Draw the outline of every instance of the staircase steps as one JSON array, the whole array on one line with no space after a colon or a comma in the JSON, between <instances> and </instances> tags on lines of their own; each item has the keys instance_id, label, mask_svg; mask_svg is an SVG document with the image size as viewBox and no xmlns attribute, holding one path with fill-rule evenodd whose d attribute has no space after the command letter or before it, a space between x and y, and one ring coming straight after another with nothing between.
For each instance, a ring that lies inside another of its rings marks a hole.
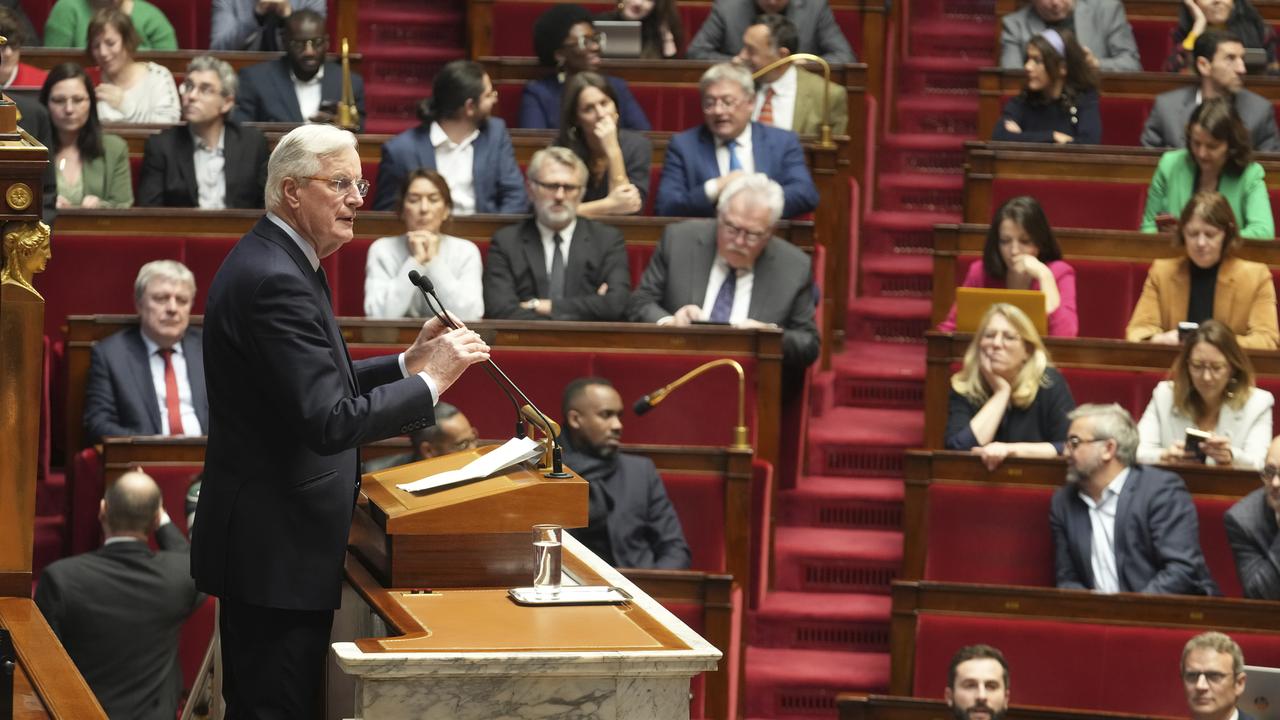
<instances>
[{"instance_id":1,"label":"staircase steps","mask_svg":"<svg viewBox=\"0 0 1280 720\"><path fill-rule=\"evenodd\" d=\"M961 217L953 213L927 212L908 212L876 210L864 215L861 237L863 257L886 253L931 255L933 248L933 228L935 224L960 222Z\"/></svg>"},{"instance_id":2,"label":"staircase steps","mask_svg":"<svg viewBox=\"0 0 1280 720\"><path fill-rule=\"evenodd\" d=\"M775 518L778 525L836 529L864 529L901 530L904 484L899 478L803 476L798 480L797 487L781 492Z\"/></svg>"},{"instance_id":3,"label":"staircase steps","mask_svg":"<svg viewBox=\"0 0 1280 720\"><path fill-rule=\"evenodd\" d=\"M362 3L359 9L359 33L356 48L362 55L361 74L365 82L366 133L397 133L417 124L416 107L418 101L430 95L435 74L449 61L465 57L466 19L462 5L455 0L448 2L425 0L373 0Z\"/></svg>"},{"instance_id":4,"label":"staircase steps","mask_svg":"<svg viewBox=\"0 0 1280 720\"><path fill-rule=\"evenodd\" d=\"M897 124L895 128L896 132L942 134L972 138L977 132L978 101L976 94L932 95L916 92L909 92L900 95L896 104L896 114Z\"/></svg>"},{"instance_id":5,"label":"staircase steps","mask_svg":"<svg viewBox=\"0 0 1280 720\"><path fill-rule=\"evenodd\" d=\"M922 298L893 298L864 296L855 299L849 303L849 316L846 331L846 339L852 341L874 341L894 343L924 343L923 335L930 325L931 300Z\"/></svg>"},{"instance_id":6,"label":"staircase steps","mask_svg":"<svg viewBox=\"0 0 1280 720\"><path fill-rule=\"evenodd\" d=\"M925 255L872 255L861 258L861 289L865 294L888 297L930 298L932 289L932 258Z\"/></svg>"},{"instance_id":7,"label":"staircase steps","mask_svg":"<svg viewBox=\"0 0 1280 720\"><path fill-rule=\"evenodd\" d=\"M991 64L993 39L998 31L990 20L962 18L936 17L938 18L915 20L908 29L908 46L914 55L928 53L929 56L981 60Z\"/></svg>"},{"instance_id":8,"label":"staircase steps","mask_svg":"<svg viewBox=\"0 0 1280 720\"><path fill-rule=\"evenodd\" d=\"M772 592L751 617L751 639L756 647L889 653L890 597L881 594L825 593L816 597L810 593Z\"/></svg>"},{"instance_id":9,"label":"staircase steps","mask_svg":"<svg viewBox=\"0 0 1280 720\"><path fill-rule=\"evenodd\" d=\"M899 173L908 172L934 174L962 175L964 160L964 138L920 133L889 133L878 150L878 167L880 172Z\"/></svg>"},{"instance_id":10,"label":"staircase steps","mask_svg":"<svg viewBox=\"0 0 1280 720\"><path fill-rule=\"evenodd\" d=\"M748 716L776 720L802 720L836 717L835 695L842 692L885 693L889 685L889 654L859 652L748 647L745 659L753 677L746 687Z\"/></svg>"},{"instance_id":11,"label":"staircase steps","mask_svg":"<svg viewBox=\"0 0 1280 720\"><path fill-rule=\"evenodd\" d=\"M882 209L915 212L941 213L958 215L963 213L963 175L953 175L910 173L889 173L881 172L877 184L878 204Z\"/></svg>"},{"instance_id":12,"label":"staircase steps","mask_svg":"<svg viewBox=\"0 0 1280 720\"><path fill-rule=\"evenodd\" d=\"M974 58L917 56L906 57L897 70L900 93L970 97L976 100L978 94L976 79L978 69L992 66L992 56Z\"/></svg>"},{"instance_id":13,"label":"staircase steps","mask_svg":"<svg viewBox=\"0 0 1280 720\"><path fill-rule=\"evenodd\" d=\"M808 472L814 475L900 477L903 472L904 454L907 448L920 446L923 440L924 418L919 410L899 410L876 408L835 407L825 414L820 423L810 423L808 435Z\"/></svg>"},{"instance_id":14,"label":"staircase steps","mask_svg":"<svg viewBox=\"0 0 1280 720\"><path fill-rule=\"evenodd\" d=\"M924 406L923 388L924 382L924 347L920 344L896 344L865 342L847 342L845 352L833 357L829 404L820 406L823 413L831 407L883 408L922 411Z\"/></svg>"},{"instance_id":15,"label":"staircase steps","mask_svg":"<svg viewBox=\"0 0 1280 720\"><path fill-rule=\"evenodd\" d=\"M868 593L888 595L890 582L897 576L902 560L902 532L879 530L839 530L803 527L779 527L775 529L774 589L778 591Z\"/></svg>"}]
</instances>

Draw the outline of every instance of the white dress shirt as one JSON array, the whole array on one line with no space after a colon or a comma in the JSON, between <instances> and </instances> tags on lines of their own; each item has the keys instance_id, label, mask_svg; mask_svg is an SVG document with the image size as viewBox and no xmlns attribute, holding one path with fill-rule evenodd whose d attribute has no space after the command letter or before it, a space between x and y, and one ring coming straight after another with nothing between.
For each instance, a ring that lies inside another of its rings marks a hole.
<instances>
[{"instance_id":1,"label":"white dress shirt","mask_svg":"<svg viewBox=\"0 0 1280 720\"><path fill-rule=\"evenodd\" d=\"M293 82L301 114L304 122L309 122L311 117L319 111L322 99L322 81L324 74L323 63L316 74L309 80L305 81L301 80L290 69L290 77Z\"/></svg>"},{"instance_id":2,"label":"white dress shirt","mask_svg":"<svg viewBox=\"0 0 1280 720\"><path fill-rule=\"evenodd\" d=\"M171 359L177 383L180 413L183 431L183 436L201 436L203 431L195 410L185 354L182 343L178 342L173 346ZM165 378L165 363L159 352L160 346L150 339L144 331L141 335L148 354L150 371L157 400L161 424L161 435L170 435L170 427L167 406L167 384Z\"/></svg>"},{"instance_id":3,"label":"white dress shirt","mask_svg":"<svg viewBox=\"0 0 1280 720\"><path fill-rule=\"evenodd\" d=\"M718 178L727 175L730 171L729 150L725 141L717 139L715 154L719 171L719 177L707 180L704 184L704 190L709 201L714 204L718 195L717 185ZM754 173L754 161L752 153L752 125L748 123L741 134L736 139L736 144L734 151L742 170L748 173Z\"/></svg>"},{"instance_id":4,"label":"white dress shirt","mask_svg":"<svg viewBox=\"0 0 1280 720\"><path fill-rule=\"evenodd\" d=\"M576 217L566 227L558 231L553 230L535 221L540 237L544 253L545 270L549 279L552 267L555 245L552 237L558 233L562 239L561 250L567 270L571 242L576 226Z\"/></svg>"},{"instance_id":5,"label":"white dress shirt","mask_svg":"<svg viewBox=\"0 0 1280 720\"><path fill-rule=\"evenodd\" d=\"M1092 530L1091 553L1091 562L1095 585L1094 592L1110 594L1120 592L1115 547L1115 525L1119 499L1130 470L1126 466L1103 491L1101 501L1095 502L1085 491L1079 491L1079 495L1087 506Z\"/></svg>"},{"instance_id":6,"label":"white dress shirt","mask_svg":"<svg viewBox=\"0 0 1280 720\"><path fill-rule=\"evenodd\" d=\"M429 138L435 152L436 170L447 181L453 206L452 213L456 215L470 215L476 213L476 199L474 183L474 141L478 138L479 130L474 131L459 143L452 142L444 131L437 123L433 122L429 130Z\"/></svg>"},{"instance_id":7,"label":"white dress shirt","mask_svg":"<svg viewBox=\"0 0 1280 720\"><path fill-rule=\"evenodd\" d=\"M208 147L197 133L191 132L195 147L193 158L198 191L198 207L202 209L225 209L225 126L221 128L216 147Z\"/></svg>"},{"instance_id":8,"label":"white dress shirt","mask_svg":"<svg viewBox=\"0 0 1280 720\"><path fill-rule=\"evenodd\" d=\"M791 130L793 126L794 113L797 96L797 68L791 64L776 81L761 86L757 91L752 119L758 121L768 90L772 89L773 95L771 103L772 115L772 126L780 129Z\"/></svg>"},{"instance_id":9,"label":"white dress shirt","mask_svg":"<svg viewBox=\"0 0 1280 720\"><path fill-rule=\"evenodd\" d=\"M738 324L747 318L753 286L753 269L737 269L734 299L729 318L730 324ZM710 322L715 302L721 287L731 272L735 272L721 256L717 255L711 270L702 307L702 319Z\"/></svg>"}]
</instances>

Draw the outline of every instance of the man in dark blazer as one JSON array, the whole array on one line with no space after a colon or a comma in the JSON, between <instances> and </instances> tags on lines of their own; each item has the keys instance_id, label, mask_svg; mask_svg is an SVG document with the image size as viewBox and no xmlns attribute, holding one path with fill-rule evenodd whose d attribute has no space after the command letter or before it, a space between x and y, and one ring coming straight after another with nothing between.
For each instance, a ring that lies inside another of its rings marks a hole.
<instances>
[{"instance_id":1,"label":"man in dark blazer","mask_svg":"<svg viewBox=\"0 0 1280 720\"><path fill-rule=\"evenodd\" d=\"M325 60L329 39L324 26L324 18L314 11L299 10L292 13L285 23L286 56L251 66L241 72L234 119L239 122L248 122L329 123L334 121L337 103L342 99L342 75L340 62ZM354 99L359 112L358 131L363 131L365 116L364 87L362 76L352 71L351 78Z\"/></svg>"},{"instance_id":2,"label":"man in dark blazer","mask_svg":"<svg viewBox=\"0 0 1280 720\"><path fill-rule=\"evenodd\" d=\"M355 135L328 125L298 126L279 141L270 159L265 202L269 212L231 249L210 287L204 324L210 411L209 436L192 549L192 571L200 589L221 598L220 624L228 718L318 718L333 611L339 606L347 537L360 484L358 449L363 444L410 432L433 421L433 405L469 365L488 358L488 347L469 329L449 330L433 317L403 354L352 361L333 313L329 287L319 262L352 240L355 214L366 191Z\"/></svg>"},{"instance_id":3,"label":"man in dark blazer","mask_svg":"<svg viewBox=\"0 0 1280 720\"><path fill-rule=\"evenodd\" d=\"M182 678L178 658L179 635L184 621L203 600L190 576L189 545L181 530L170 521L161 504L161 493L154 480L140 471L127 472L107 488L98 516L106 538L103 548L57 561L44 568L35 593L34 601L110 718L146 720L174 720L182 690ZM151 551L148 539L154 533L160 551Z\"/></svg>"},{"instance_id":4,"label":"man in dark blazer","mask_svg":"<svg viewBox=\"0 0 1280 720\"><path fill-rule=\"evenodd\" d=\"M795 25L799 34L798 52L819 55L830 63L855 63L856 57L834 16L827 0L716 0L709 15L689 45L687 55L692 59L726 61L741 52L743 32L755 22L758 15L767 13L783 15Z\"/></svg>"},{"instance_id":5,"label":"man in dark blazer","mask_svg":"<svg viewBox=\"0 0 1280 720\"><path fill-rule=\"evenodd\" d=\"M1272 440L1261 472L1263 487L1253 491L1232 506L1224 515L1225 530L1233 552L1238 575L1246 598L1280 600L1280 505L1280 438Z\"/></svg>"},{"instance_id":6,"label":"man in dark blazer","mask_svg":"<svg viewBox=\"0 0 1280 720\"><path fill-rule=\"evenodd\" d=\"M572 320L581 321L617 321L623 318L630 291L630 276L624 238L618 229L577 215L577 208L585 191L587 168L570 149L554 146L536 152L529 165L528 191L534 202L534 216L518 224L502 228L494 234L485 263L483 280L485 314L487 318Z\"/></svg>"},{"instance_id":7,"label":"man in dark blazer","mask_svg":"<svg viewBox=\"0 0 1280 720\"><path fill-rule=\"evenodd\" d=\"M1142 68L1135 38L1120 0L1032 0L1028 4L1001 18L1001 68L1022 68L1027 44L1031 38L1041 33L1047 28L1072 30L1086 52L1089 63L1104 72L1141 72Z\"/></svg>"},{"instance_id":8,"label":"man in dark blazer","mask_svg":"<svg viewBox=\"0 0 1280 720\"><path fill-rule=\"evenodd\" d=\"M209 416L200 328L189 328L191 308L196 289L194 275L181 262L161 259L142 266L135 282L135 301L140 325L120 331L94 344L86 389L84 422L85 444L97 444L106 436L157 435L202 435L209 425Z\"/></svg>"},{"instance_id":9,"label":"man in dark blazer","mask_svg":"<svg viewBox=\"0 0 1280 720\"><path fill-rule=\"evenodd\" d=\"M804 152L795 133L752 122L755 90L750 71L740 66L724 63L710 67L701 77L700 88L705 124L674 135L669 143L657 192L655 215L664 216L712 217L719 193L733 178L752 172L763 173L782 187L785 201L781 216L789 218L814 210L819 202L818 193L805 162Z\"/></svg>"},{"instance_id":10,"label":"man in dark blazer","mask_svg":"<svg viewBox=\"0 0 1280 720\"><path fill-rule=\"evenodd\" d=\"M1218 587L1210 575L1200 547L1196 511L1182 478L1168 471L1134 464L1139 439L1137 429L1127 411L1117 405L1084 404L1068 415L1070 424L1065 449L1068 465L1068 483L1053 493L1049 517L1054 540L1057 587L1087 589L1104 593L1129 592L1168 594L1219 595Z\"/></svg>"},{"instance_id":11,"label":"man in dark blazer","mask_svg":"<svg viewBox=\"0 0 1280 720\"><path fill-rule=\"evenodd\" d=\"M589 482L589 525L571 533L587 547L612 566L632 568L689 569L691 555L678 517L652 460L644 457L619 452L623 406L621 396L607 379L596 377L577 378L565 387L562 404L564 463Z\"/></svg>"},{"instance_id":12,"label":"man in dark blazer","mask_svg":"<svg viewBox=\"0 0 1280 720\"><path fill-rule=\"evenodd\" d=\"M1181 148L1186 146L1186 127L1195 108L1204 100L1220 97L1232 97L1232 103L1249 133L1256 151L1271 152L1280 150L1280 133L1277 129L1274 109L1270 101L1243 87L1246 73L1244 62L1245 47L1238 37L1227 31L1209 30L1198 36L1193 49L1193 61L1200 83L1168 91L1157 96L1143 129L1141 141L1145 147Z\"/></svg>"},{"instance_id":13,"label":"man in dark blazer","mask_svg":"<svg viewBox=\"0 0 1280 720\"><path fill-rule=\"evenodd\" d=\"M516 161L510 136L503 120L491 115L498 95L482 66L472 61L458 60L449 63L435 75L432 96L419 106L420 125L397 135L383 145L373 210L394 210L405 178L413 170L425 168L444 172L454 201L453 214L492 213L524 214L529 208L522 173ZM437 147L442 156L450 156L443 171L437 164Z\"/></svg>"},{"instance_id":14,"label":"man in dark blazer","mask_svg":"<svg viewBox=\"0 0 1280 720\"><path fill-rule=\"evenodd\" d=\"M1250 716L1237 708L1242 698L1247 698L1245 664L1242 650L1234 640L1221 632L1209 631L1198 635L1189 640L1184 647L1180 667L1190 718L1194 720L1253 720Z\"/></svg>"},{"instance_id":15,"label":"man in dark blazer","mask_svg":"<svg viewBox=\"0 0 1280 720\"><path fill-rule=\"evenodd\" d=\"M234 106L239 81L235 72L225 61L207 55L194 58L188 65L184 83L180 88L183 119L187 125L173 127L147 138L135 202L141 206L196 207L207 209L240 208L261 208L269 151L265 136L258 130L225 119Z\"/></svg>"},{"instance_id":16,"label":"man in dark blazer","mask_svg":"<svg viewBox=\"0 0 1280 720\"><path fill-rule=\"evenodd\" d=\"M790 366L803 368L817 359L821 341L815 321L815 298L811 259L801 250L773 234L782 203L781 190L776 183L760 174L744 176L729 185L721 196L717 220L688 220L668 226L628 305L628 320L685 326L697 322L725 323L741 327L777 327L783 329L783 360Z\"/></svg>"}]
</instances>

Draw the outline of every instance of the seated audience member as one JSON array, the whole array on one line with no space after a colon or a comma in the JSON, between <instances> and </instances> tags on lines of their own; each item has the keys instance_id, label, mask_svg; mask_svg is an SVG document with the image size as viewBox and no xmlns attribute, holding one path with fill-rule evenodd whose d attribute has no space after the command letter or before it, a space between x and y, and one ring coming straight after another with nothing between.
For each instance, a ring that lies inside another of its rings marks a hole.
<instances>
[{"instance_id":1,"label":"seated audience member","mask_svg":"<svg viewBox=\"0 0 1280 720\"><path fill-rule=\"evenodd\" d=\"M98 516L106 539L101 549L58 560L43 570L33 600L110 718L173 718L177 713L182 691L182 675L178 660L179 639L184 621L202 601L190 573L188 541L163 510L159 486L141 470L128 471L107 488ZM152 551L147 543L153 532L160 550Z\"/></svg>"},{"instance_id":2,"label":"seated audience member","mask_svg":"<svg viewBox=\"0 0 1280 720\"><path fill-rule=\"evenodd\" d=\"M417 169L403 180L398 211L406 229L404 234L379 238L370 246L367 257L364 296L364 308L366 316L379 318L428 317L432 314L420 290L406 279L410 271L417 271L431 280L440 299L454 316L465 322L482 319L484 312L482 281L482 262L479 250L473 242L441 232L442 225L450 218L452 203L451 189L444 178L434 170Z\"/></svg>"},{"instance_id":3,"label":"seated audience member","mask_svg":"<svg viewBox=\"0 0 1280 720\"><path fill-rule=\"evenodd\" d=\"M628 320L687 326L700 321L750 328L774 327L783 329L783 363L803 369L819 356L821 341L815 321L815 297L811 257L773 233L784 205L781 187L761 173L737 176L719 196L716 220L691 220L668 225L628 305Z\"/></svg>"},{"instance_id":4,"label":"seated audience member","mask_svg":"<svg viewBox=\"0 0 1280 720\"><path fill-rule=\"evenodd\" d=\"M564 83L577 72L599 70L604 35L594 29L590 12L577 4L556 4L542 14L533 26L534 48L541 65L553 71L547 76L524 85L519 109L518 122L521 128L558 129L562 105L561 97ZM646 115L623 80L610 76L606 78L614 90L620 126L629 130L648 131L651 127Z\"/></svg>"},{"instance_id":5,"label":"seated audience member","mask_svg":"<svg viewBox=\"0 0 1280 720\"><path fill-rule=\"evenodd\" d=\"M87 444L97 444L106 436L158 435L201 436L208 427L209 419L200 328L189 328L191 306L196 292L194 275L181 263L171 260L156 260L141 266L135 284L135 301L140 324L118 332L94 344L85 393L84 427Z\"/></svg>"},{"instance_id":6,"label":"seated audience member","mask_svg":"<svg viewBox=\"0 0 1280 720\"><path fill-rule=\"evenodd\" d=\"M528 209L528 199L509 133L503 119L491 116L499 95L481 64L457 59L447 64L435 75L431 97L421 102L418 109L419 125L397 135L383 145L373 209L390 211L396 203L398 190L411 170L422 168L438 171L449 184L454 201L453 214L494 213L524 214Z\"/></svg>"},{"instance_id":7,"label":"seated audience member","mask_svg":"<svg viewBox=\"0 0 1280 720\"><path fill-rule=\"evenodd\" d=\"M579 321L621 321L630 291L630 276L623 236L617 229L578 215L577 211L589 175L586 166L571 150L554 146L537 151L529 162L527 185L534 208L533 217L495 232L485 261L483 287L485 317L500 319L545 319Z\"/></svg>"},{"instance_id":8,"label":"seated audience member","mask_svg":"<svg viewBox=\"0 0 1280 720\"><path fill-rule=\"evenodd\" d=\"M1186 695L1191 720L1253 720L1239 710L1237 704L1244 697L1246 685L1245 663L1241 647L1227 635L1211 630L1194 637L1184 646L1181 662L1181 675Z\"/></svg>"},{"instance_id":9,"label":"seated audience member","mask_svg":"<svg viewBox=\"0 0 1280 720\"><path fill-rule=\"evenodd\" d=\"M741 53L743 35L749 26L755 24L760 14L780 14L792 22L798 33L798 44L793 51L821 56L830 63L855 63L856 57L834 16L827 0L715 0L711 12L689 45L687 56L692 59L726 61Z\"/></svg>"},{"instance_id":10,"label":"seated audience member","mask_svg":"<svg viewBox=\"0 0 1280 720\"><path fill-rule=\"evenodd\" d=\"M1225 31L1240 39L1244 47L1265 50L1267 73L1274 73L1279 69L1276 51L1277 35L1248 0L1184 0L1180 9L1179 22L1172 32L1172 52L1163 65L1166 72L1186 72L1194 62L1192 56L1195 43L1207 31Z\"/></svg>"},{"instance_id":11,"label":"seated audience member","mask_svg":"<svg viewBox=\"0 0 1280 720\"><path fill-rule=\"evenodd\" d=\"M1226 198L1234 216L1240 223L1238 234L1245 238L1272 239L1276 234L1263 166L1254 160L1248 135L1234 107L1224 97L1204 101L1195 109L1187 126L1188 148L1166 151L1161 157L1149 187L1141 228L1145 233L1169 230L1174 224L1174 219L1195 193L1203 191L1216 191Z\"/></svg>"},{"instance_id":12,"label":"seated audience member","mask_svg":"<svg viewBox=\"0 0 1280 720\"><path fill-rule=\"evenodd\" d=\"M139 42L135 50L178 50L178 44L173 26L161 10L146 0L57 0L50 10L46 21L44 45L51 48L87 48L88 29L95 13L102 9L118 9L129 17L139 37Z\"/></svg>"},{"instance_id":13,"label":"seated audience member","mask_svg":"<svg viewBox=\"0 0 1280 720\"><path fill-rule=\"evenodd\" d=\"M1214 191L1199 192L1186 204L1179 222L1174 245L1184 245L1185 257L1153 260L1140 296L1126 329L1126 339L1133 342L1147 341L1164 344L1179 343L1178 324L1184 322L1200 323L1213 318L1234 332L1239 345L1246 348L1275 349L1280 338L1280 329L1277 325L1276 296L1271 273L1265 264L1234 257L1232 253L1242 243L1231 208L1226 199Z\"/></svg>"},{"instance_id":14,"label":"seated audience member","mask_svg":"<svg viewBox=\"0 0 1280 720\"><path fill-rule=\"evenodd\" d=\"M127 14L109 7L94 14L88 30L88 54L101 70L101 79L96 89L99 117L104 122L131 123L177 123L180 117L180 103L171 71L155 62L137 62L132 58L140 40Z\"/></svg>"},{"instance_id":15,"label":"seated audience member","mask_svg":"<svg viewBox=\"0 0 1280 720\"><path fill-rule=\"evenodd\" d=\"M52 163L56 166L57 208L121 208L133 206L133 195L127 143L119 136L103 132L99 119L93 83L81 67L73 63L65 63L52 68L41 91L40 101L48 110L54 130L50 147Z\"/></svg>"},{"instance_id":16,"label":"seated audience member","mask_svg":"<svg viewBox=\"0 0 1280 720\"><path fill-rule=\"evenodd\" d=\"M1008 101L992 135L994 140L1055 143L1099 144L1103 138L1097 92L1098 72L1087 63L1083 50L1071 32L1047 29L1027 42L1025 66L1027 77L1021 93Z\"/></svg>"},{"instance_id":17,"label":"seated audience member","mask_svg":"<svg viewBox=\"0 0 1280 720\"><path fill-rule=\"evenodd\" d=\"M261 131L228 120L227 116L233 108L238 87L238 76L229 64L210 55L197 56L188 64L181 92L182 118L187 125L172 127L146 139L136 202L142 206L195 207L210 209L262 207L269 152L267 141Z\"/></svg>"},{"instance_id":18,"label":"seated audience member","mask_svg":"<svg viewBox=\"0 0 1280 720\"><path fill-rule=\"evenodd\" d=\"M1271 442L1260 474L1263 486L1251 492L1231 507L1224 515L1224 527L1234 555L1237 572L1246 598L1268 600L1280 600L1280 546L1276 543L1280 535L1280 436Z\"/></svg>"},{"instance_id":19,"label":"seated audience member","mask_svg":"<svg viewBox=\"0 0 1280 720\"><path fill-rule=\"evenodd\" d=\"M1056 582L1058 588L1086 589L1101 593L1134 592L1153 594L1220 595L1219 589L1211 577L1200 548L1196 510L1182 478L1166 470L1135 464L1140 435L1129 413L1118 405L1084 404L1068 415L1071 422L1066 438L1067 483L1052 495L1049 519L1054 541Z\"/></svg>"},{"instance_id":20,"label":"seated audience member","mask_svg":"<svg viewBox=\"0 0 1280 720\"><path fill-rule=\"evenodd\" d=\"M997 211L989 228L981 262L971 263L960 286L967 287L1036 290L1044 293L1049 337L1075 337L1078 333L1075 270L1062 259L1061 251L1040 205L1032 196L1019 196L1008 200ZM944 332L953 332L956 327L956 308L954 302L947 317L937 328Z\"/></svg>"},{"instance_id":21,"label":"seated audience member","mask_svg":"<svg viewBox=\"0 0 1280 720\"><path fill-rule=\"evenodd\" d=\"M679 57L684 45L684 36L683 27L676 0L619 0L616 10L608 11L597 16L596 20L625 21L641 21L641 59L663 59Z\"/></svg>"},{"instance_id":22,"label":"seated audience member","mask_svg":"<svg viewBox=\"0 0 1280 720\"><path fill-rule=\"evenodd\" d=\"M253 65L241 71L240 80L241 86L236 105L236 119L241 122L331 123L336 119L337 105L341 100L343 81L340 62L324 60L329 41L323 16L311 10L294 10L284 23L285 55L281 58ZM351 72L351 85L359 116L357 131L363 131L365 117L364 84L359 73Z\"/></svg>"},{"instance_id":23,"label":"seated audience member","mask_svg":"<svg viewBox=\"0 0 1280 720\"><path fill-rule=\"evenodd\" d=\"M1007 457L1052 457L1060 454L1067 428L1067 414L1076 405L1065 378L1053 367L1040 337L1028 317L1015 306L995 302L984 315L965 353L961 369L950 378L948 418L943 446L950 450L968 450L981 456L988 469L994 469Z\"/></svg>"},{"instance_id":24,"label":"seated audience member","mask_svg":"<svg viewBox=\"0 0 1280 720\"><path fill-rule=\"evenodd\" d=\"M610 565L618 567L680 570L689 568L692 558L680 523L652 459L619 451L622 429L623 404L619 394L608 380L596 377L574 379L565 389L562 406L564 463L587 480L589 485L589 523L586 528L573 530L572 534L589 549Z\"/></svg>"},{"instance_id":25,"label":"seated audience member","mask_svg":"<svg viewBox=\"0 0 1280 720\"><path fill-rule=\"evenodd\" d=\"M1230 100L1248 131L1254 149L1264 152L1280 151L1280 136L1271 102L1243 87L1245 74L1244 47L1238 37L1224 31L1209 30L1195 41L1193 67L1201 82L1184 86L1158 95L1144 126L1141 141L1144 146L1178 148L1186 147L1186 129L1193 111L1204 100L1222 97Z\"/></svg>"},{"instance_id":26,"label":"seated audience member","mask_svg":"<svg viewBox=\"0 0 1280 720\"><path fill-rule=\"evenodd\" d=\"M983 716L989 720L1002 720L1009 706L1009 671L1007 662L1000 650L988 645L979 644L962 647L953 655L948 672L948 683L943 697L957 720L970 720L975 716Z\"/></svg>"},{"instance_id":27,"label":"seated audience member","mask_svg":"<svg viewBox=\"0 0 1280 720\"><path fill-rule=\"evenodd\" d=\"M1032 0L1029 4L1001 18L1001 67L1009 69L1021 68L1025 61L1024 52L1030 39L1047 29L1070 30L1080 39L1090 65L1104 72L1141 72L1142 68L1135 39L1120 0Z\"/></svg>"},{"instance_id":28,"label":"seated audience member","mask_svg":"<svg viewBox=\"0 0 1280 720\"><path fill-rule=\"evenodd\" d=\"M416 430L409 435L412 450L408 453L388 456L367 461L362 464L362 472L367 473L374 472L431 458L476 448L478 441L478 434L465 415L455 406L441 400L435 407L435 424Z\"/></svg>"},{"instance_id":29,"label":"seated audience member","mask_svg":"<svg viewBox=\"0 0 1280 720\"><path fill-rule=\"evenodd\" d=\"M795 133L751 122L754 103L754 82L748 69L727 63L713 65L702 76L699 85L705 123L671 137L666 154L656 199L655 214L662 216L708 217L714 215L719 195L730 182L744 174L762 173L779 184L784 194L782 217L790 218L815 210L820 199L805 162L804 151Z\"/></svg>"},{"instance_id":30,"label":"seated audience member","mask_svg":"<svg viewBox=\"0 0 1280 720\"><path fill-rule=\"evenodd\" d=\"M285 21L296 10L309 10L324 17L327 9L325 0L213 0L211 12L211 38L209 48L213 50L278 52L285 50L286 44L283 38Z\"/></svg>"},{"instance_id":31,"label":"seated audience member","mask_svg":"<svg viewBox=\"0 0 1280 720\"><path fill-rule=\"evenodd\" d=\"M1140 443L1138 461L1145 463L1190 461L1252 469L1261 468L1271 435L1274 398L1270 392L1255 387L1253 366L1227 327L1215 320L1207 320L1188 335L1170 371L1171 379L1157 385L1139 424ZM1210 438L1200 440L1198 454L1184 446L1187 431L1192 428L1210 433Z\"/></svg>"},{"instance_id":32,"label":"seated audience member","mask_svg":"<svg viewBox=\"0 0 1280 720\"><path fill-rule=\"evenodd\" d=\"M776 68L758 79L752 120L803 135L818 135L825 120L829 124L833 135L844 135L847 129L847 90L836 83L824 81L822 75L809 71L794 62ZM742 51L734 58L734 62L748 67L754 73L798 51L798 36L794 24L782 15L767 14L760 17L742 33ZM824 117L824 98L828 104L827 113Z\"/></svg>"},{"instance_id":33,"label":"seated audience member","mask_svg":"<svg viewBox=\"0 0 1280 720\"><path fill-rule=\"evenodd\" d=\"M555 144L572 150L588 167L588 182L579 215L592 216L638 213L644 206L649 184L652 147L647 135L619 127L616 97L611 87L602 75L589 71L576 74L566 82L561 125Z\"/></svg>"},{"instance_id":34,"label":"seated audience member","mask_svg":"<svg viewBox=\"0 0 1280 720\"><path fill-rule=\"evenodd\" d=\"M26 16L19 17L20 10L16 12L0 3L0 35L6 38L7 42L0 51L0 89L39 89L43 84L47 71L21 62L21 52L25 40L22 23Z\"/></svg>"},{"instance_id":35,"label":"seated audience member","mask_svg":"<svg viewBox=\"0 0 1280 720\"><path fill-rule=\"evenodd\" d=\"M11 43L17 36L24 47L40 47L42 43L40 36L22 7L22 0L0 0L0 8L7 10L11 13L16 23L11 35L2 33Z\"/></svg>"}]
</instances>

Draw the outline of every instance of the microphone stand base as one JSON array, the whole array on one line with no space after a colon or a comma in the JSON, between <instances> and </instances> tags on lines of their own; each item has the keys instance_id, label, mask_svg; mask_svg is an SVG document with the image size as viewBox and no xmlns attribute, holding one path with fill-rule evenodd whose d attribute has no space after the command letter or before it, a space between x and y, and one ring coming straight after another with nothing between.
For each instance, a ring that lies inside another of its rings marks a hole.
<instances>
[{"instance_id":1,"label":"microphone stand base","mask_svg":"<svg viewBox=\"0 0 1280 720\"><path fill-rule=\"evenodd\" d=\"M561 471L561 472L549 471L543 473L543 476L550 479L569 479L574 476L570 473Z\"/></svg>"}]
</instances>

